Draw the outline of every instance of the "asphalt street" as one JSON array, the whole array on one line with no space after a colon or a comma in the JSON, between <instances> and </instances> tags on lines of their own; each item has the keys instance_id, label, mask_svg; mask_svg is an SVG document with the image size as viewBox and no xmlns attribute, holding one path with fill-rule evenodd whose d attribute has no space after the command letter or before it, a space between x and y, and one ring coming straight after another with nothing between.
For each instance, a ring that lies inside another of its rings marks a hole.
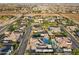
<instances>
[{"instance_id":1,"label":"asphalt street","mask_svg":"<svg viewBox=\"0 0 79 59\"><path fill-rule=\"evenodd\" d=\"M25 52L27 45L28 39L29 41L31 31L31 27L30 27L26 30L25 34L24 34L21 42L18 50L16 53L18 55L23 55Z\"/></svg>"}]
</instances>

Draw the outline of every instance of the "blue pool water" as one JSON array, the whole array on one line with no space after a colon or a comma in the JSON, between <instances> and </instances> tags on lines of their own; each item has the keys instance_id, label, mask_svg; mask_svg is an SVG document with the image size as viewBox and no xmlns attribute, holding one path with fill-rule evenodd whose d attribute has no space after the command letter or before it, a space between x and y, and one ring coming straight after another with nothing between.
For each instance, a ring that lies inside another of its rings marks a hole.
<instances>
[{"instance_id":1,"label":"blue pool water","mask_svg":"<svg viewBox=\"0 0 79 59\"><path fill-rule=\"evenodd\" d=\"M47 38L43 38L43 42L47 44L49 43L49 39Z\"/></svg>"}]
</instances>

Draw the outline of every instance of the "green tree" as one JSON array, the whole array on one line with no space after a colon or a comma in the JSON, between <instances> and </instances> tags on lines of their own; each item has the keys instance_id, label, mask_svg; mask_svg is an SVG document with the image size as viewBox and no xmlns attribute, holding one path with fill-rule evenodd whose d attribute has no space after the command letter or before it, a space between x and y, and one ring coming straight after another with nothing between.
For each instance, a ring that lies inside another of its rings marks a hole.
<instances>
[{"instance_id":1,"label":"green tree","mask_svg":"<svg viewBox=\"0 0 79 59\"><path fill-rule=\"evenodd\" d=\"M11 31L11 32L16 30L17 29L17 25L12 25L9 27L9 31Z\"/></svg>"},{"instance_id":2,"label":"green tree","mask_svg":"<svg viewBox=\"0 0 79 59\"><path fill-rule=\"evenodd\" d=\"M73 55L79 55L79 49L73 49L72 52Z\"/></svg>"},{"instance_id":3,"label":"green tree","mask_svg":"<svg viewBox=\"0 0 79 59\"><path fill-rule=\"evenodd\" d=\"M65 32L61 32L62 35L66 37L67 37L67 33Z\"/></svg>"}]
</instances>

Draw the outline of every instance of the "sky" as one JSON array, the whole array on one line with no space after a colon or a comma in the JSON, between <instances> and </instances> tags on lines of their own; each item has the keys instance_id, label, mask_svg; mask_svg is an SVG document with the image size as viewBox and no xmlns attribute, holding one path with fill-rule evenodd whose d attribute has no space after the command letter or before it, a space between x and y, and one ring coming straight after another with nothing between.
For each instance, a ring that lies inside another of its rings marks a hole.
<instances>
[{"instance_id":1,"label":"sky","mask_svg":"<svg viewBox=\"0 0 79 59\"><path fill-rule=\"evenodd\" d=\"M0 3L79 3L79 0L0 0Z\"/></svg>"}]
</instances>

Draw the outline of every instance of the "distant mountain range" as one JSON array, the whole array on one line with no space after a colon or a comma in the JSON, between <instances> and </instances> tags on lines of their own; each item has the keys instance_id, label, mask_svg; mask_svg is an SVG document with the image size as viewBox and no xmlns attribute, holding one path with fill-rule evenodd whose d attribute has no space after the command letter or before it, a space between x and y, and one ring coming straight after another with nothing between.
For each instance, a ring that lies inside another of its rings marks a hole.
<instances>
[{"instance_id":1,"label":"distant mountain range","mask_svg":"<svg viewBox=\"0 0 79 59\"><path fill-rule=\"evenodd\" d=\"M0 6L20 6L33 5L46 5L44 6L49 5L58 5L71 6L79 6L79 3L0 3Z\"/></svg>"}]
</instances>

